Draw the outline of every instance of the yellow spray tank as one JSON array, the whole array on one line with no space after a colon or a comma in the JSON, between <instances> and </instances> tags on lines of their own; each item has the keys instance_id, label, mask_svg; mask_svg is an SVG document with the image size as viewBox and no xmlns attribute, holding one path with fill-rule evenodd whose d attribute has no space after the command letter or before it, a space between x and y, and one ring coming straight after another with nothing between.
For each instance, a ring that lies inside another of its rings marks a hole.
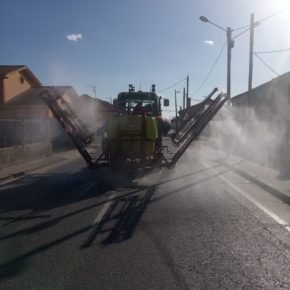
<instances>
[{"instance_id":1,"label":"yellow spray tank","mask_svg":"<svg viewBox=\"0 0 290 290\"><path fill-rule=\"evenodd\" d=\"M109 149L113 157L114 158L121 157L124 159L128 158L133 159L143 158L154 157L156 150L156 142L158 138L158 130L157 123L155 117L153 117L142 115L124 115L120 116L114 116L109 120L107 129L108 135Z\"/></svg>"},{"instance_id":2,"label":"yellow spray tank","mask_svg":"<svg viewBox=\"0 0 290 290\"><path fill-rule=\"evenodd\" d=\"M163 120L161 114L161 97L155 93L155 85L152 85L152 90L149 92L140 91L136 92L133 86L129 84L129 91L119 93L118 98L114 101L114 105L118 112L118 113L109 119L106 126L106 136L103 141L104 148L106 153L106 158L112 161L140 160L149 159L155 159L160 156L162 144L162 135L166 134L162 125ZM168 99L164 103L165 106L169 106ZM168 131L170 127L165 129Z\"/></svg>"}]
</instances>

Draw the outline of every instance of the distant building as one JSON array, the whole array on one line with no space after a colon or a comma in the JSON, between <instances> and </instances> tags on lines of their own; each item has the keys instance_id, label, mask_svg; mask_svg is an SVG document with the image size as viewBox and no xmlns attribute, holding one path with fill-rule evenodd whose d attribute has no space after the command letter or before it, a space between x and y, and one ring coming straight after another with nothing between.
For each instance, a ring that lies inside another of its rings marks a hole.
<instances>
[{"instance_id":1,"label":"distant building","mask_svg":"<svg viewBox=\"0 0 290 290\"><path fill-rule=\"evenodd\" d=\"M117 111L115 107L111 104L105 101L101 100L97 98L93 98L86 94L84 94L80 96L80 97L82 109L82 115L87 115L87 116L92 118L92 120L90 121L96 122L96 128L98 129L103 126L111 115Z\"/></svg>"},{"instance_id":2,"label":"distant building","mask_svg":"<svg viewBox=\"0 0 290 290\"><path fill-rule=\"evenodd\" d=\"M26 65L18 65L16 66L0 66L0 119L20 119L43 118L52 118L53 116L47 106L41 98L41 93L48 89L53 89L65 99L69 104L77 104L79 98L76 92L72 86L44 86Z\"/></svg>"},{"instance_id":3,"label":"distant building","mask_svg":"<svg viewBox=\"0 0 290 290\"><path fill-rule=\"evenodd\" d=\"M0 119L8 119L12 118L14 119L36 117L43 117L48 116L48 109L44 105L44 103L34 98L35 92L39 90L42 86L41 82L38 79L27 66L23 65L18 65L14 66L0 66ZM27 99L27 104L23 99Z\"/></svg>"},{"instance_id":4,"label":"distant building","mask_svg":"<svg viewBox=\"0 0 290 290\"><path fill-rule=\"evenodd\" d=\"M24 65L9 66L5 66L1 65L0 68L0 104L4 104L18 95L32 88L37 88L41 86L41 83L28 67Z\"/></svg>"},{"instance_id":5,"label":"distant building","mask_svg":"<svg viewBox=\"0 0 290 290\"><path fill-rule=\"evenodd\" d=\"M271 120L286 119L289 120L290 118L290 71L269 81L253 89L251 94L247 91L232 98L232 106L238 108L251 108L259 119L271 122Z\"/></svg>"}]
</instances>

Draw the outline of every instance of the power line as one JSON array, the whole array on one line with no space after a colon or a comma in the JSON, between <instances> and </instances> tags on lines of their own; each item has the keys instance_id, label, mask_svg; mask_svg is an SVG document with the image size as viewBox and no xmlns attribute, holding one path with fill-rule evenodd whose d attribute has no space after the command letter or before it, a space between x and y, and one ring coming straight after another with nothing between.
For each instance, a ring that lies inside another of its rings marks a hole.
<instances>
[{"instance_id":1,"label":"power line","mask_svg":"<svg viewBox=\"0 0 290 290\"><path fill-rule=\"evenodd\" d=\"M215 67L225 47L227 43L227 40L222 47L215 60L211 68L205 78L201 83L199 87L193 92L189 95L193 95L195 94L201 89L208 79Z\"/></svg>"},{"instance_id":2,"label":"power line","mask_svg":"<svg viewBox=\"0 0 290 290\"><path fill-rule=\"evenodd\" d=\"M247 28L247 29L236 35L231 38L234 39L238 37L246 32L250 30L250 28Z\"/></svg>"},{"instance_id":3,"label":"power line","mask_svg":"<svg viewBox=\"0 0 290 290\"><path fill-rule=\"evenodd\" d=\"M256 26L260 24L261 22L271 18L281 13L282 13L287 10L290 9L290 5L289 7L287 7L277 12L266 17L262 18L259 20L255 22ZM248 31L250 29L250 25L246 25L241 27L231 30L234 31L240 30L246 28L248 28L239 34L233 37L233 39Z\"/></svg>"},{"instance_id":4,"label":"power line","mask_svg":"<svg viewBox=\"0 0 290 290\"><path fill-rule=\"evenodd\" d=\"M273 14L263 18L257 21L257 22L261 22L269 19L270 18L271 18L281 13L282 13L287 10L290 9L290 6L287 7Z\"/></svg>"},{"instance_id":5,"label":"power line","mask_svg":"<svg viewBox=\"0 0 290 290\"><path fill-rule=\"evenodd\" d=\"M185 78L182 79L172 85L170 85L170 86L158 91L157 93L163 92L170 89L174 87L183 81L184 81L187 79Z\"/></svg>"},{"instance_id":6,"label":"power line","mask_svg":"<svg viewBox=\"0 0 290 290\"><path fill-rule=\"evenodd\" d=\"M286 48L288 49L275 50L269 51L260 51L254 52L257 54L263 54L272 53L281 52L290 51L290 48Z\"/></svg>"},{"instance_id":7,"label":"power line","mask_svg":"<svg viewBox=\"0 0 290 290\"><path fill-rule=\"evenodd\" d=\"M249 28L250 26L251 25L247 25L237 28L231 30L234 31L240 30L245 28Z\"/></svg>"},{"instance_id":8,"label":"power line","mask_svg":"<svg viewBox=\"0 0 290 290\"><path fill-rule=\"evenodd\" d=\"M243 31L242 32L238 34L231 38L234 39L243 34L251 29L250 25L248 25L248 28ZM254 24L254 28L258 26L259 24L260 26L260 23L256 21Z\"/></svg>"},{"instance_id":9,"label":"power line","mask_svg":"<svg viewBox=\"0 0 290 290\"><path fill-rule=\"evenodd\" d=\"M278 76L281 74L278 73L272 68L259 56L255 53L254 54L265 66L275 74Z\"/></svg>"}]
</instances>

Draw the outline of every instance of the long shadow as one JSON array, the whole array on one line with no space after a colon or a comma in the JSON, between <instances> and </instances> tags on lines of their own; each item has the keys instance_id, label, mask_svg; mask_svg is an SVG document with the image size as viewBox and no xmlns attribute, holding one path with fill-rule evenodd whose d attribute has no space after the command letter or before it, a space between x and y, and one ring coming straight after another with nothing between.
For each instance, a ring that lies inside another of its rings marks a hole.
<instances>
[{"instance_id":1,"label":"long shadow","mask_svg":"<svg viewBox=\"0 0 290 290\"><path fill-rule=\"evenodd\" d=\"M115 201L119 200L119 197L115 197L108 200L102 201L92 205L78 209L69 213L48 220L37 224L32 226L27 227L16 232L1 236L0 241L6 240L18 236L31 234L39 232L56 225L61 222L61 221L77 214L79 214L85 211L90 210L111 201ZM26 220L43 219L47 219L51 217L49 215L39 214L44 210L48 210L51 208L47 207L40 210L35 210L27 214L24 214L17 217L5 217L0 218L0 220L4 220L7 221L6 225L16 222ZM191 173L182 175L175 178L168 179L158 183L154 184L155 187L161 185L188 177L208 170L210 169L205 169L197 171ZM141 191L147 188L146 186L132 186L130 185L126 187L132 190L122 196L122 198L135 194L137 194ZM179 191L177 190L164 196L159 197L158 200ZM64 205L66 203L64 202L58 204L58 206ZM87 193L87 197L89 197L91 193ZM96 192L94 187L91 191ZM193 186L195 184L192 184L187 187ZM95 185L98 186L98 184Z\"/></svg>"},{"instance_id":2,"label":"long shadow","mask_svg":"<svg viewBox=\"0 0 290 290\"><path fill-rule=\"evenodd\" d=\"M114 227L110 232L109 236L103 241L103 244L106 245L113 243L120 242L130 239L134 232L151 198L155 192L156 188L154 185L147 190L145 194L141 199L135 196L130 200L128 204L120 214L119 220Z\"/></svg>"},{"instance_id":3,"label":"long shadow","mask_svg":"<svg viewBox=\"0 0 290 290\"><path fill-rule=\"evenodd\" d=\"M103 168L99 170L91 170L84 168L75 173L36 174L30 175L11 185L0 187L0 211L2 215L1 219L7 221L7 225L16 221L40 218L44 218L44 215L39 215L40 213L86 199L95 196L103 194L112 189L118 187L128 187L136 176L131 172L120 172L107 168ZM30 211L18 216L4 216L4 213L8 213L11 211L22 211L20 210Z\"/></svg>"},{"instance_id":4,"label":"long shadow","mask_svg":"<svg viewBox=\"0 0 290 290\"><path fill-rule=\"evenodd\" d=\"M155 184L155 186L158 186L169 183L170 182L175 181L195 175L203 172L208 171L212 169L216 168L220 166L221 165L217 164L209 168L207 168L193 172L187 173L189 174L184 174L180 176L174 178L168 179L166 180Z\"/></svg>"},{"instance_id":5,"label":"long shadow","mask_svg":"<svg viewBox=\"0 0 290 290\"><path fill-rule=\"evenodd\" d=\"M117 238L119 242L120 241L125 239L129 239L132 235L151 197L154 193L156 187L151 187L146 193L142 199L137 202L134 206L128 206L126 210L119 213L113 217L110 217L113 219L120 218L117 223L115 228L111 232L108 237L103 243L107 244L115 242ZM23 268L25 264L25 260L30 257L38 254L60 244L78 236L92 229L91 225L88 225L77 230L69 234L37 247L23 254L0 265L0 278L8 277L16 275L20 272ZM57 218L47 223L42 224L43 229L56 224ZM26 231L26 233L30 233L40 230L36 227L32 227L30 231ZM131 200L137 200L137 196L133 195ZM72 215L78 213L76 212L69 214ZM86 210L89 208L84 208L81 210ZM120 202L116 200L116 203ZM132 191L130 194L132 195Z\"/></svg>"},{"instance_id":6,"label":"long shadow","mask_svg":"<svg viewBox=\"0 0 290 290\"><path fill-rule=\"evenodd\" d=\"M113 198L108 200L102 201L92 205L84 207L63 215L57 217L49 220L49 221L44 222L31 226L25 228L15 232L0 237L0 242L8 239L23 235L34 234L51 227L56 225L62 221L73 216L100 206L103 205L108 202L112 201L116 201L120 198L119 197L115 197ZM121 196L124 197L129 196L133 194L139 194L137 193L144 189L144 187L137 189L129 192Z\"/></svg>"},{"instance_id":7,"label":"long shadow","mask_svg":"<svg viewBox=\"0 0 290 290\"><path fill-rule=\"evenodd\" d=\"M63 215L47 220L49 221L42 222L32 226L27 227L18 231L0 237L0 241L6 240L12 238L23 235L33 234L39 232L56 225L63 220L91 209L96 208L108 202L120 202L120 197L115 197L108 200L105 200L89 206L81 208ZM19 221L27 220L42 219L47 219L51 217L48 215L40 214L41 210L34 210L33 212L26 214L21 215L17 217L1 217L0 220L4 220L7 221L6 225ZM214 175L200 181L190 184L178 189L161 196L149 202L152 202L160 200L166 197L174 194L182 190L190 187L196 184L207 181L208 179L212 178L217 175ZM209 169L205 169L188 174L186 174L154 184L154 188L163 184L185 178L205 171ZM127 188L132 190L127 193L122 195L122 199L129 197L149 187L143 186L128 186ZM63 206L67 202L63 202L58 204L58 206ZM47 208L42 208L42 210L48 210L52 207L45 207ZM92 191L96 192L94 187ZM90 196L89 192L87 196ZM128 215L129 210L126 214ZM98 186L98 184L95 185Z\"/></svg>"},{"instance_id":8,"label":"long shadow","mask_svg":"<svg viewBox=\"0 0 290 290\"><path fill-rule=\"evenodd\" d=\"M191 187L202 183L214 178L225 173L229 171L230 170L224 170L224 171L217 173L202 179L197 181L190 184L188 184L175 190L169 192L153 199L150 201L151 203L159 201L172 195L176 194L181 191L183 190Z\"/></svg>"},{"instance_id":9,"label":"long shadow","mask_svg":"<svg viewBox=\"0 0 290 290\"><path fill-rule=\"evenodd\" d=\"M60 179L64 179L68 182L67 177L74 183L81 180L94 180L95 184L93 188L84 196L80 196L80 199L90 198L88 196L105 193L116 186L121 186L133 189L120 197L112 198L112 206L100 224L102 226L92 232L92 226L88 225L52 241L39 246L8 261L0 265L0 277L6 277L19 274L24 267L26 259L67 241L88 231L89 235L87 242L82 246L86 247L91 245L99 233L106 233L107 235L103 241L103 245L107 245L123 241L131 238L146 208L150 202L154 202L176 193L186 188L205 181L217 175L211 176L189 185L175 190L154 200L152 198L158 185L178 179L184 178L199 172L196 172L158 183L149 187L132 186L132 181L136 175L131 172L127 174L123 172L117 181L112 179L116 177L116 172L95 172L88 171L85 179L83 175L86 170L72 175L64 174ZM25 205L18 204L14 206L9 202L5 204L5 198L9 192L0 192L0 201L4 202L0 207L7 210L27 209L31 209L35 212L50 209L64 204L68 204L73 202L71 198L67 198L66 193L59 197L53 191L57 186L57 182L52 187L45 191L52 199L49 203L29 203ZM21 235L35 234L54 226L63 220L106 203L108 200L84 207L58 217L1 237L2 241ZM33 176L36 180L44 178L48 183L52 179L46 180L47 176ZM16 191L13 195L14 198L22 193ZM22 192L25 190L19 185ZM145 190L145 194L139 194ZM64 184L60 181L60 185ZM55 196L56 200L52 200Z\"/></svg>"},{"instance_id":10,"label":"long shadow","mask_svg":"<svg viewBox=\"0 0 290 290\"><path fill-rule=\"evenodd\" d=\"M154 170L139 170L135 171L129 170L125 170L121 171L108 168L103 168L99 170L91 170L84 168L75 173L38 174L30 175L14 184L0 187L0 211L2 215L0 219L6 221L5 226L17 222L49 218L50 216L42 213L55 208L60 207L95 196L103 194L112 189L118 187L122 187L127 188L131 186L134 179L143 177L154 172ZM187 174L161 182L155 185L161 185L165 183L188 177L202 172L209 169L205 169ZM11 211L19 211L21 210L30 211L23 214L15 216L4 216L3 213ZM90 188L84 188L88 184Z\"/></svg>"},{"instance_id":11,"label":"long shadow","mask_svg":"<svg viewBox=\"0 0 290 290\"><path fill-rule=\"evenodd\" d=\"M53 241L40 246L33 249L19 256L0 265L0 278L8 277L16 275L23 269L25 262L26 259L39 253L47 250L59 244L69 240L89 230L91 226L87 226L75 231L68 235L58 238Z\"/></svg>"},{"instance_id":12,"label":"long shadow","mask_svg":"<svg viewBox=\"0 0 290 290\"><path fill-rule=\"evenodd\" d=\"M146 190L145 194L141 197L135 194L125 197L123 196L111 205L107 212L102 219L96 226L92 228L91 232L85 242L80 248L86 248L90 246L94 241L98 234L103 233L109 233L102 243L104 245L108 245L114 243L118 243L127 240L131 238L151 198L155 192L157 186L151 186Z\"/></svg>"}]
</instances>

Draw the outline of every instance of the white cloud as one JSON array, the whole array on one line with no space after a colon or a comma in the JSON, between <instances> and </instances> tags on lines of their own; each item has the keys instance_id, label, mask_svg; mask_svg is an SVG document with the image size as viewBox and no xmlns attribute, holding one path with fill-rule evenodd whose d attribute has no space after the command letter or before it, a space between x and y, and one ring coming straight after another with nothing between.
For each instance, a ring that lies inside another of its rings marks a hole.
<instances>
[{"instance_id":1,"label":"white cloud","mask_svg":"<svg viewBox=\"0 0 290 290\"><path fill-rule=\"evenodd\" d=\"M211 46L214 46L214 41L210 40L206 40L205 39L204 44Z\"/></svg>"},{"instance_id":2,"label":"white cloud","mask_svg":"<svg viewBox=\"0 0 290 290\"><path fill-rule=\"evenodd\" d=\"M72 33L74 34L70 34L66 35L66 38L70 41L76 42L82 39L82 34L80 33L76 33L78 34Z\"/></svg>"}]
</instances>

